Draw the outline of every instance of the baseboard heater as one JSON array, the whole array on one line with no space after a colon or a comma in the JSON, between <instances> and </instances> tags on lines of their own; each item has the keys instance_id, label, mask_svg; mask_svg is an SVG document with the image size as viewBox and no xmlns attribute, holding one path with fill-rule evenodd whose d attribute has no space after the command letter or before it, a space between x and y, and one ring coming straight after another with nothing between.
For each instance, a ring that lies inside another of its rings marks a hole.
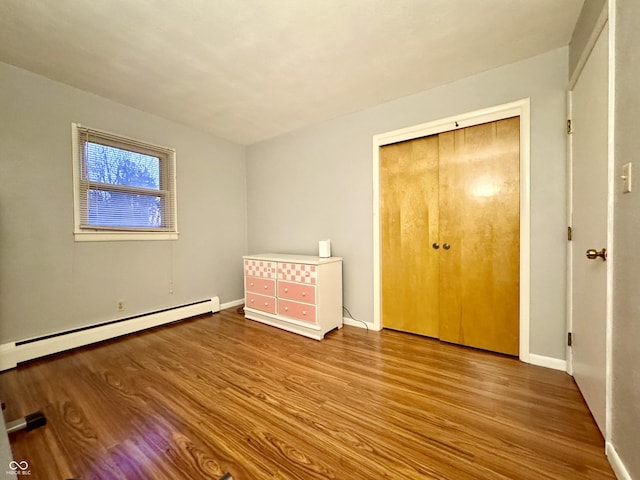
<instances>
[{"instance_id":1,"label":"baseboard heater","mask_svg":"<svg viewBox=\"0 0 640 480\"><path fill-rule=\"evenodd\" d=\"M29 339L7 344L0 345L0 371L16 367L18 363L110 339L181 320L201 314L220 311L220 302L218 296L213 298L124 318Z\"/></svg>"}]
</instances>

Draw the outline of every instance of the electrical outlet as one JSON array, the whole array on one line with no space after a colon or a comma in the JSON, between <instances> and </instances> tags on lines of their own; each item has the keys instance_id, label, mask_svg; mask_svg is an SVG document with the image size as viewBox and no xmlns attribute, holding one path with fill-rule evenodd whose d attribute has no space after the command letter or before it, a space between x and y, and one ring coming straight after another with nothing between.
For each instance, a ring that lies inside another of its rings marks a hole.
<instances>
[{"instance_id":1,"label":"electrical outlet","mask_svg":"<svg viewBox=\"0 0 640 480\"><path fill-rule=\"evenodd\" d=\"M124 311L125 309L125 301L123 300L117 300L116 303L116 310L119 311Z\"/></svg>"}]
</instances>

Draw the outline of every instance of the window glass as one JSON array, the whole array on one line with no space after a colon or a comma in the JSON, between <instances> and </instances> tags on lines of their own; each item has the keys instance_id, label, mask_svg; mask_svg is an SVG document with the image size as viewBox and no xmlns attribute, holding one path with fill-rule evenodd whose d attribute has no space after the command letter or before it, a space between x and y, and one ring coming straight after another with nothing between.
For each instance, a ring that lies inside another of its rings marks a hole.
<instances>
[{"instance_id":1,"label":"window glass","mask_svg":"<svg viewBox=\"0 0 640 480\"><path fill-rule=\"evenodd\" d=\"M85 146L85 159L87 171L87 178L92 181L114 184L156 189L160 189L160 159L153 156L86 141Z\"/></svg>"}]
</instances>

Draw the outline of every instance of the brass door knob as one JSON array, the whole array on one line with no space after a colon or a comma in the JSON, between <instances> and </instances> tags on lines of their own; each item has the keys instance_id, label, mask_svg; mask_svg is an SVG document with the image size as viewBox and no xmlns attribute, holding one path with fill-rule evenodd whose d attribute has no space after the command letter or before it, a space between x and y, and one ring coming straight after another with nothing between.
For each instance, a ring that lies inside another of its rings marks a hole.
<instances>
[{"instance_id":1,"label":"brass door knob","mask_svg":"<svg viewBox=\"0 0 640 480\"><path fill-rule=\"evenodd\" d=\"M437 250L438 248L439 250L439 244L437 243L433 243L432 246L432 248Z\"/></svg>"},{"instance_id":2,"label":"brass door knob","mask_svg":"<svg viewBox=\"0 0 640 480\"><path fill-rule=\"evenodd\" d=\"M606 261L607 257L607 253L605 248L603 248L599 251L598 251L594 249L590 249L586 251L586 257L589 259L595 259L599 257L604 261Z\"/></svg>"},{"instance_id":3,"label":"brass door knob","mask_svg":"<svg viewBox=\"0 0 640 480\"><path fill-rule=\"evenodd\" d=\"M450 248L450 244L446 243L444 245L443 243L443 247L445 250L449 250Z\"/></svg>"}]
</instances>

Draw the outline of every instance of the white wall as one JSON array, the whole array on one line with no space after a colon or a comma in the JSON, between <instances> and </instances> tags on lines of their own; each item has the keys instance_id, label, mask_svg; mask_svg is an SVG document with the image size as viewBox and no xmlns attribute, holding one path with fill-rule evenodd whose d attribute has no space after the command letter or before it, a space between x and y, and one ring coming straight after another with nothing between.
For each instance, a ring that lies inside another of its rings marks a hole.
<instances>
[{"instance_id":1,"label":"white wall","mask_svg":"<svg viewBox=\"0 0 640 480\"><path fill-rule=\"evenodd\" d=\"M531 282L531 353L559 359L565 358L566 226L565 130L566 114L565 95L568 77L568 49L564 48L540 56L496 69L443 86L250 146L247 150L247 189L249 253L284 252L316 254L318 239L331 238L334 256L344 256L344 303L356 318L371 323L373 312L372 136L381 133L524 98L531 97L531 169L532 191L531 234L532 261Z\"/></svg>"},{"instance_id":2,"label":"white wall","mask_svg":"<svg viewBox=\"0 0 640 480\"><path fill-rule=\"evenodd\" d=\"M610 439L631 478L640 479L640 251L637 246L640 233L640 138L638 131L638 113L640 109L640 96L638 92L638 79L640 75L640 60L637 47L640 43L640 3L636 0L616 0L616 25L615 40L616 44L615 121L615 158L614 249L612 259L614 264L612 346L612 428ZM632 161L634 174L633 191L623 195L619 178L622 173L622 165Z\"/></svg>"},{"instance_id":3,"label":"white wall","mask_svg":"<svg viewBox=\"0 0 640 480\"><path fill-rule=\"evenodd\" d=\"M6 64L0 66L0 344L201 300L217 295L225 303L243 296L241 258L246 250L245 148L186 127L44 78ZM73 235L73 201L71 146L71 121L174 148L177 152L178 217L180 236L178 241L111 242L75 243ZM116 312L115 299L125 299L126 312Z\"/></svg>"}]
</instances>

